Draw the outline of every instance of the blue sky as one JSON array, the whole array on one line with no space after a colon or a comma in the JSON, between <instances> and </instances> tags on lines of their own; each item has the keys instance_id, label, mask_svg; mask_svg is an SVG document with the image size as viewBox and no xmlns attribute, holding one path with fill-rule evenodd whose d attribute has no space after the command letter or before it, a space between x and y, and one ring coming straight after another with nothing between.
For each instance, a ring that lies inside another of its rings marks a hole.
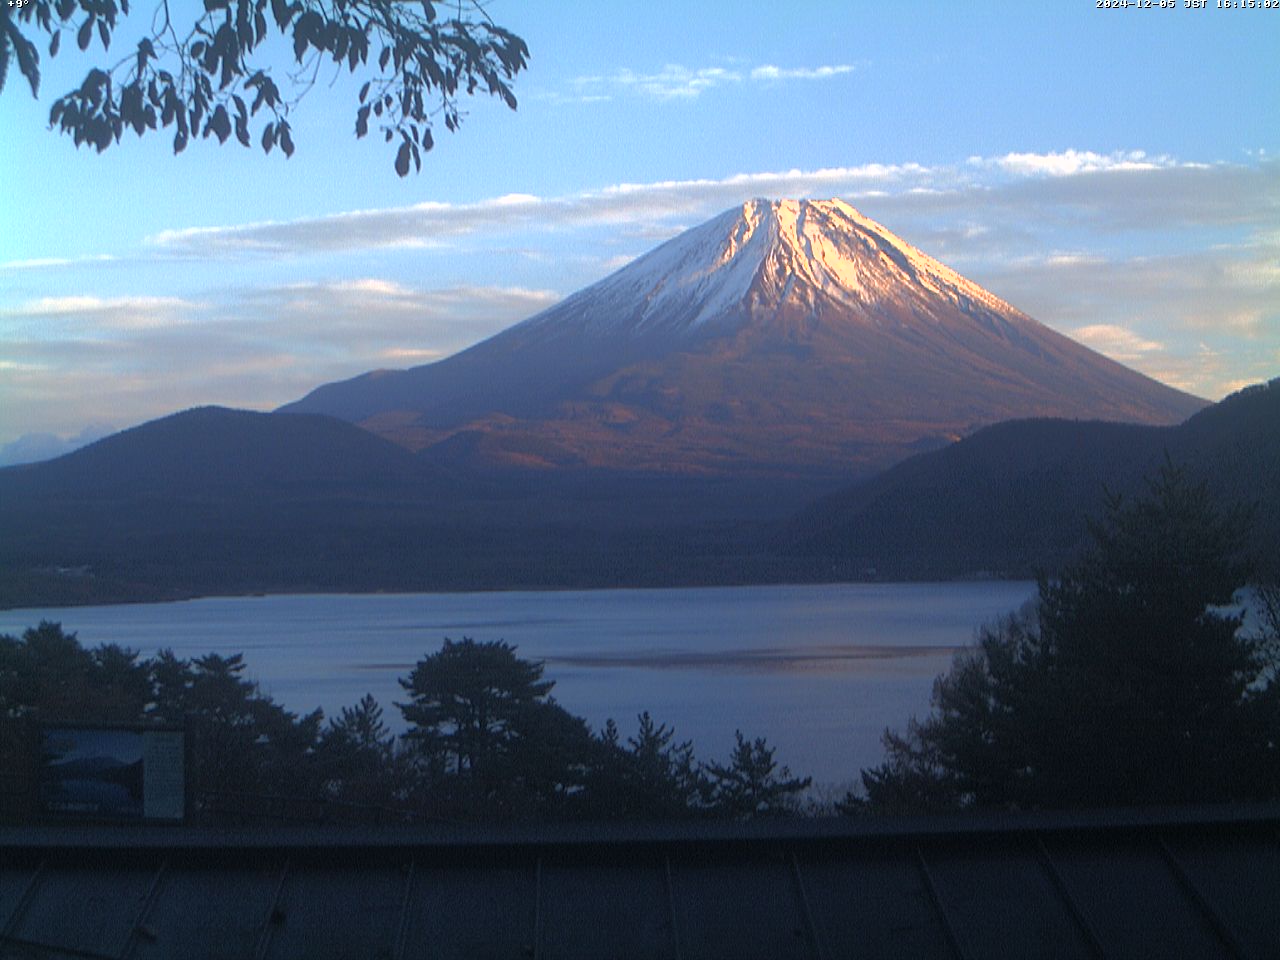
<instances>
[{"instance_id":1,"label":"blue sky","mask_svg":"<svg viewBox=\"0 0 1280 960\"><path fill-rule=\"evenodd\" d=\"M167 136L132 137L98 156L45 129L49 102L79 81L100 47L44 59L39 101L12 70L0 109L0 447L26 434L91 435L205 402L270 409L323 382L380 367L408 366L444 356L539 310L676 233L752 196L843 196L905 238L1056 329L1162 380L1212 399L1280 372L1280 9L1097 9L1093 0L1058 0L1048 4L636 3L492 0L489 13L528 41L532 63L516 82L519 111L476 99L457 135L440 131L420 175L397 179L381 137L353 138L355 83L325 74L291 115L298 152L290 159L205 140L173 158ZM123 30L110 59L130 49Z\"/></svg>"}]
</instances>

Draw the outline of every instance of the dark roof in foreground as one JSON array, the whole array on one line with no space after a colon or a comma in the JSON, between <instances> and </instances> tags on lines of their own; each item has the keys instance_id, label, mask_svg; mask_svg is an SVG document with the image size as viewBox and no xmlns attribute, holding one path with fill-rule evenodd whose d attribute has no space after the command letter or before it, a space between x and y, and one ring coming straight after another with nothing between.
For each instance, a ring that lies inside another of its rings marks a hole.
<instances>
[{"instance_id":1,"label":"dark roof in foreground","mask_svg":"<svg viewBox=\"0 0 1280 960\"><path fill-rule=\"evenodd\" d=\"M1280 957L1280 805L1258 807L732 824L715 823L346 829L43 826L0 829L0 956L7 958L590 958L605 958L1078 957Z\"/></svg>"}]
</instances>

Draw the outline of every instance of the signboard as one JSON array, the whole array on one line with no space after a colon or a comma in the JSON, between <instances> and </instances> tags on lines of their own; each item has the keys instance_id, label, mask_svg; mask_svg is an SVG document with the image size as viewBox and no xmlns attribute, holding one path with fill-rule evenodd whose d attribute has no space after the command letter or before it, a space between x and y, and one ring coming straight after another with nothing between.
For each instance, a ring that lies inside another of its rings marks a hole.
<instances>
[{"instance_id":1,"label":"signboard","mask_svg":"<svg viewBox=\"0 0 1280 960\"><path fill-rule=\"evenodd\" d=\"M87 726L47 726L41 730L40 811L58 818L181 821L185 815L185 734L181 729Z\"/></svg>"}]
</instances>

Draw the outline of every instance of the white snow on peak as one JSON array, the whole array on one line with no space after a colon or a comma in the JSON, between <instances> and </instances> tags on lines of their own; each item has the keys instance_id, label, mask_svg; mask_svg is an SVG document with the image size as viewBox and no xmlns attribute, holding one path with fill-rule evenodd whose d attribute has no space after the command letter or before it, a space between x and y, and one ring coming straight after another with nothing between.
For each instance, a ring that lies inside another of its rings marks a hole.
<instances>
[{"instance_id":1,"label":"white snow on peak","mask_svg":"<svg viewBox=\"0 0 1280 960\"><path fill-rule=\"evenodd\" d=\"M814 309L822 297L865 311L890 303L903 304L941 298L966 308L971 305L1021 317L1018 311L904 241L842 200L778 200L754 199L679 235L519 326L530 331L572 321L574 328L599 332L694 331L729 314L775 309L788 300Z\"/></svg>"}]
</instances>

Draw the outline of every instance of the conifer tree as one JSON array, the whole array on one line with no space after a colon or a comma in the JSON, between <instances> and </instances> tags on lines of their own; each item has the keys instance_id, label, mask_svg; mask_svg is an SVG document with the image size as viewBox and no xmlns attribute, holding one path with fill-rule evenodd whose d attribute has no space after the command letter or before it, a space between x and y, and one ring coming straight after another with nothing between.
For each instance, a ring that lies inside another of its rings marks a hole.
<instances>
[{"instance_id":1,"label":"conifer tree","mask_svg":"<svg viewBox=\"0 0 1280 960\"><path fill-rule=\"evenodd\" d=\"M1239 602L1257 569L1241 552L1248 521L1247 511L1218 508L1203 483L1192 483L1184 471L1167 462L1143 495L1131 502L1112 497L1102 522L1092 525L1092 547L1057 580L1041 579L1035 606L982 631L977 648L959 654L951 672L935 681L932 716L910 725L904 735L886 734L886 762L862 774L868 803L882 809L934 808L955 805L1045 807L1221 801L1275 796L1278 752L1275 683L1277 651L1264 635L1246 630Z\"/></svg>"}]
</instances>

